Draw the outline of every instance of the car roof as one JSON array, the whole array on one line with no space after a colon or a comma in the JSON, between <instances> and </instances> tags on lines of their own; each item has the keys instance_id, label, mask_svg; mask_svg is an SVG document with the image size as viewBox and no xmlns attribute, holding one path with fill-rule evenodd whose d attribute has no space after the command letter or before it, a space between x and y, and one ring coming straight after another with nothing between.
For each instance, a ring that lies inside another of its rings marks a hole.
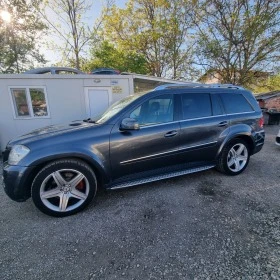
<instances>
[{"instance_id":1,"label":"car roof","mask_svg":"<svg viewBox=\"0 0 280 280\"><path fill-rule=\"evenodd\" d=\"M243 87L231 84L205 84L201 83L191 82L192 83L178 84L167 84L161 85L155 88L153 91L155 91L167 89L175 89L198 88L212 88L216 89L220 88L227 89L240 89L244 90L244 88Z\"/></svg>"},{"instance_id":2,"label":"car roof","mask_svg":"<svg viewBox=\"0 0 280 280\"><path fill-rule=\"evenodd\" d=\"M97 68L92 70L91 73L92 74L96 74L94 73L98 74L102 72L109 72L113 74L120 74L120 71L116 69L110 68L106 68L102 67L104 68Z\"/></svg>"},{"instance_id":3,"label":"car roof","mask_svg":"<svg viewBox=\"0 0 280 280\"><path fill-rule=\"evenodd\" d=\"M73 72L77 74L85 74L85 73L77 69L68 67L43 67L41 68L37 68L26 71L22 74L43 74L48 72L52 73L56 71L60 71Z\"/></svg>"}]
</instances>

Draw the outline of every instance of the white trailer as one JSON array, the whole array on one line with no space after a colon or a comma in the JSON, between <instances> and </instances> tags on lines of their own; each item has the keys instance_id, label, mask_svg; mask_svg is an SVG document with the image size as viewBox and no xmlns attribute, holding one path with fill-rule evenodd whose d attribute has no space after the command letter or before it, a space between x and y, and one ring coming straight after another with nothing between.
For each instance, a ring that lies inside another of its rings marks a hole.
<instances>
[{"instance_id":1,"label":"white trailer","mask_svg":"<svg viewBox=\"0 0 280 280\"><path fill-rule=\"evenodd\" d=\"M4 150L7 143L11 139L28 132L34 129L55 124L68 122L97 116L105 110L111 104L129 95L134 94L133 75L42 75L10 74L0 75L0 151Z\"/></svg>"}]
</instances>

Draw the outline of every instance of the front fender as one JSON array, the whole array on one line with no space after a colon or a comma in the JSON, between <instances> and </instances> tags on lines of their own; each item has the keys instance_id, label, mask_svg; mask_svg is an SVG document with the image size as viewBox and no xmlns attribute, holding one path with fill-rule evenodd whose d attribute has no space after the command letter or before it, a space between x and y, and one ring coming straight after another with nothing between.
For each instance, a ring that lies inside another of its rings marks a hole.
<instances>
[{"instance_id":1,"label":"front fender","mask_svg":"<svg viewBox=\"0 0 280 280\"><path fill-rule=\"evenodd\" d=\"M23 166L33 167L40 166L48 163L52 161L57 160L68 158L75 158L83 160L89 164L92 167L98 171L105 183L110 180L110 164L108 160L110 156L103 153L109 153L109 149L101 152L95 148L91 147L89 150L85 149L73 149L73 147L70 149L55 146L55 149L31 150L30 154L19 163Z\"/></svg>"}]
</instances>

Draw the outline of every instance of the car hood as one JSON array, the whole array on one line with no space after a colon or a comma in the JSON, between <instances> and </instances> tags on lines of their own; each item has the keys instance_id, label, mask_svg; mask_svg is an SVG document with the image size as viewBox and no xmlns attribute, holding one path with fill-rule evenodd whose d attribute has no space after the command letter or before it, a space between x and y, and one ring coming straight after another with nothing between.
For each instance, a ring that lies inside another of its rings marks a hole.
<instances>
[{"instance_id":1,"label":"car hood","mask_svg":"<svg viewBox=\"0 0 280 280\"><path fill-rule=\"evenodd\" d=\"M66 124L50 125L52 126L43 127L32 131L28 133L16 138L12 140L8 143L8 146L12 146L16 144L24 144L31 141L37 140L54 135L62 134L66 132L69 132L74 130L78 130L94 126L97 124L87 122L79 121L73 121L73 122Z\"/></svg>"}]
</instances>

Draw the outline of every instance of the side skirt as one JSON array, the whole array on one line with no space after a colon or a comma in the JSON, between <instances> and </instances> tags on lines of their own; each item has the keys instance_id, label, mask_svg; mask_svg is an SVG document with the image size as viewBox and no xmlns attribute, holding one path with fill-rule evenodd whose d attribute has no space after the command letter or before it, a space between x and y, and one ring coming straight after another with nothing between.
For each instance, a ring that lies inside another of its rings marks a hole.
<instances>
[{"instance_id":1,"label":"side skirt","mask_svg":"<svg viewBox=\"0 0 280 280\"><path fill-rule=\"evenodd\" d=\"M148 183L161 180L180 176L210 169L216 166L212 163L211 165L207 165L199 167L195 167L183 170L170 172L163 174L159 175L151 176L144 178L124 182L111 185L108 189L112 190L130 187Z\"/></svg>"}]
</instances>

